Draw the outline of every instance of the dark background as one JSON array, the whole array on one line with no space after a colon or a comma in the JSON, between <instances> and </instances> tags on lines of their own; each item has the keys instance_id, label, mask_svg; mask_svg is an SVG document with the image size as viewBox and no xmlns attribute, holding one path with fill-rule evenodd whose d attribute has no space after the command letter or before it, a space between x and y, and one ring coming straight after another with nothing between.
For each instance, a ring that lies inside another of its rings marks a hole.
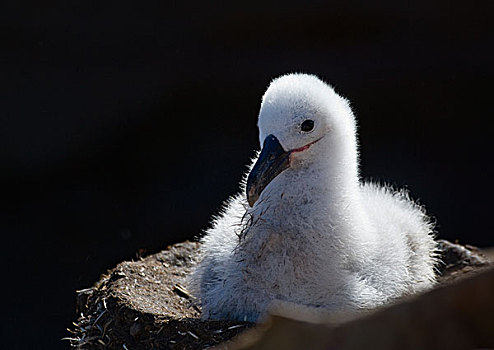
<instances>
[{"instance_id":1,"label":"dark background","mask_svg":"<svg viewBox=\"0 0 494 350\"><path fill-rule=\"evenodd\" d=\"M58 339L69 334L65 330L75 318L75 290L91 286L100 274L124 259L135 258L139 248L151 253L200 233L223 200L236 191L246 164L258 146L256 120L261 97L271 78L293 71L314 73L333 84L341 94L351 99L359 124L363 176L407 187L437 220L439 237L482 246L493 245L491 222L492 103L493 59L492 2L415 2L383 1L379 6L361 2L286 1L275 4L251 3L248 7L202 1L183 4L117 1L50 1L16 2L0 10L0 161L1 197L0 226L3 250L1 347L7 349L63 349L69 344Z\"/></svg>"}]
</instances>

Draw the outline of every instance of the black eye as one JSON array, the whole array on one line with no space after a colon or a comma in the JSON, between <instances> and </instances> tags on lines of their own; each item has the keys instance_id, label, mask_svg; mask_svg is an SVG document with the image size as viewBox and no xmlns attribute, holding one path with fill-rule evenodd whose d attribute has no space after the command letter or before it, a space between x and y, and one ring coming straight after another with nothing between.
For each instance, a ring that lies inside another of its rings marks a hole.
<instances>
[{"instance_id":1,"label":"black eye","mask_svg":"<svg viewBox=\"0 0 494 350\"><path fill-rule=\"evenodd\" d=\"M311 131L314 127L314 121L312 120L305 120L301 125L301 130L305 132Z\"/></svg>"}]
</instances>

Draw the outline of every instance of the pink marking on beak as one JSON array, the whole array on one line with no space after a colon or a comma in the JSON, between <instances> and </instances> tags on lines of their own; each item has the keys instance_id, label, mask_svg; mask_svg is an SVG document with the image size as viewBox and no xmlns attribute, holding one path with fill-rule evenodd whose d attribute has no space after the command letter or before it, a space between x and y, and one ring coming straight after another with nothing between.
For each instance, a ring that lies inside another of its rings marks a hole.
<instances>
[{"instance_id":1,"label":"pink marking on beak","mask_svg":"<svg viewBox=\"0 0 494 350\"><path fill-rule=\"evenodd\" d=\"M307 150L311 146L323 138L324 136L310 143L299 148L294 149L290 150L290 154L298 152L301 152Z\"/></svg>"}]
</instances>

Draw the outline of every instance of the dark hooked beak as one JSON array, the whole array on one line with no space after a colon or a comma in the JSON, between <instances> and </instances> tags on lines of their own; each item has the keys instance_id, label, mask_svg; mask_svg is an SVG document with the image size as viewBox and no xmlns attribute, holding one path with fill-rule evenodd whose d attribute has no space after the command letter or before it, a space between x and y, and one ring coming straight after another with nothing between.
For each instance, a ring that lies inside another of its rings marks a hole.
<instances>
[{"instance_id":1,"label":"dark hooked beak","mask_svg":"<svg viewBox=\"0 0 494 350\"><path fill-rule=\"evenodd\" d=\"M264 189L273 179L290 166L290 152L285 151L275 136L271 134L265 138L262 150L258 159L248 177L246 190L248 203L252 207L258 199Z\"/></svg>"}]
</instances>

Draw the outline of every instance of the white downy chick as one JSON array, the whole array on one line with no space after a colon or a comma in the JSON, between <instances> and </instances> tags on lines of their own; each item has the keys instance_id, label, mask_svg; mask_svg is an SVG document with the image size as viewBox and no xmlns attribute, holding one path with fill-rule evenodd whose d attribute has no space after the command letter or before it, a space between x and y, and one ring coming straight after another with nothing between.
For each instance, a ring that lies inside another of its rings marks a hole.
<instances>
[{"instance_id":1,"label":"white downy chick","mask_svg":"<svg viewBox=\"0 0 494 350\"><path fill-rule=\"evenodd\" d=\"M433 238L433 226L422 208L410 200L407 193L360 180L355 120L348 101L337 94L331 87L312 75L290 74L273 80L263 97L258 124L262 149L252 166L247 179L240 184L242 193L228 200L219 216L215 217L212 226L202 239L201 261L190 276L189 287L201 303L204 318L256 321L274 303L309 306L327 311L351 311L375 307L399 297L429 288L435 283L436 244Z\"/></svg>"}]
</instances>

